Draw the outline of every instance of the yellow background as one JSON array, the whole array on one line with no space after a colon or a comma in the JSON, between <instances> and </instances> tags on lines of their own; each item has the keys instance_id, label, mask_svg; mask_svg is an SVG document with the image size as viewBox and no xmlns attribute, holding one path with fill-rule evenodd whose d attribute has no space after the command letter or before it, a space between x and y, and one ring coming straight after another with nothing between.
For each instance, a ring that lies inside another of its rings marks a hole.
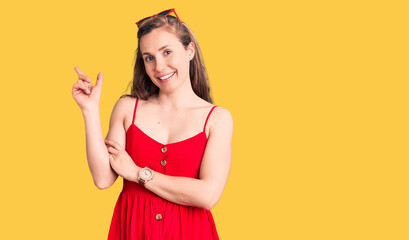
<instances>
[{"instance_id":1,"label":"yellow background","mask_svg":"<svg viewBox=\"0 0 409 240\"><path fill-rule=\"evenodd\" d=\"M106 239L115 203L122 186L122 177L110 188L102 191L95 187L86 161L84 121L81 112L72 97L71 90L78 77L73 66L79 66L94 82L99 71L105 73L100 108L103 135L107 134L112 108L131 80L137 41L137 20L174 6L179 15L193 30L200 44L209 76L215 104L230 110L234 119L234 131L231 173L222 198L212 212L221 239L409 239L408 170L408 119L408 5L403 1L205 1L71 1L25 1L1 3L0 12L1 36L1 160L0 239Z\"/></svg>"}]
</instances>

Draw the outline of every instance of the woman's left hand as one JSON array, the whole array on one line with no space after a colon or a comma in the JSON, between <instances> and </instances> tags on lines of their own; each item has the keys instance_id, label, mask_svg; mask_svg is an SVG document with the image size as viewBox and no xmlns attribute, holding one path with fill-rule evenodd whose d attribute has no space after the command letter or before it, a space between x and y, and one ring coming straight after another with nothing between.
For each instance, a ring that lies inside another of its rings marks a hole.
<instances>
[{"instance_id":1,"label":"woman's left hand","mask_svg":"<svg viewBox=\"0 0 409 240\"><path fill-rule=\"evenodd\" d=\"M138 171L138 167L133 161L133 160L125 150L120 144L112 140L105 140L105 143L107 147L109 154L109 158L110 164L114 171L119 175L125 179L129 180L130 181L137 181Z\"/></svg>"}]
</instances>

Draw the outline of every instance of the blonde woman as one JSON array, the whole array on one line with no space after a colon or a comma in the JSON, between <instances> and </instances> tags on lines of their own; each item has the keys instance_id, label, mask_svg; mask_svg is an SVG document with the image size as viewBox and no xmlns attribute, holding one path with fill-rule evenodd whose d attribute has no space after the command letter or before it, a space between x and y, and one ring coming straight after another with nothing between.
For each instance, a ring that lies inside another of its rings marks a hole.
<instances>
[{"instance_id":1,"label":"blonde woman","mask_svg":"<svg viewBox=\"0 0 409 240\"><path fill-rule=\"evenodd\" d=\"M101 189L110 187L120 175L123 179L123 187L114 209L108 236L108 240L141 239L219 239L215 222L210 211L220 199L228 178L231 162L231 148L233 129L233 120L229 111L212 103L205 66L201 57L198 43L189 27L179 19L174 8L136 22L138 26L138 45L131 94L122 96L115 105L110 120L109 131L104 142L99 115L99 103L102 86L102 73L98 74L95 86L91 85L91 79L76 67L79 79L74 85L72 93L84 116L86 131L86 146L88 163L95 185Z\"/></svg>"}]
</instances>

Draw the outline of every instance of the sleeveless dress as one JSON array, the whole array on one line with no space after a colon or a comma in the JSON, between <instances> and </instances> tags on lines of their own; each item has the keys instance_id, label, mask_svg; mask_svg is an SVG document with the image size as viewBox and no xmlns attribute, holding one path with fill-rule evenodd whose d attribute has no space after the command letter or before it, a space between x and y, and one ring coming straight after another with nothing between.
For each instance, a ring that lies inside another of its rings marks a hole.
<instances>
[{"instance_id":1,"label":"sleeveless dress","mask_svg":"<svg viewBox=\"0 0 409 240\"><path fill-rule=\"evenodd\" d=\"M123 179L123 188L118 198L114 209L107 240L200 240L219 239L214 220L210 210L201 208L182 205L171 202L157 195L135 182ZM194 178L198 179L200 165L207 141L207 137L205 131L206 124L211 113L216 106L213 106L209 112L204 125L203 131L190 138L177 142L166 144L162 144L150 137L135 125L134 121L138 102L138 97L135 103L135 108L131 125L126 132L126 150L138 167L150 167L154 172L159 172L171 176L180 176Z\"/></svg>"}]
</instances>

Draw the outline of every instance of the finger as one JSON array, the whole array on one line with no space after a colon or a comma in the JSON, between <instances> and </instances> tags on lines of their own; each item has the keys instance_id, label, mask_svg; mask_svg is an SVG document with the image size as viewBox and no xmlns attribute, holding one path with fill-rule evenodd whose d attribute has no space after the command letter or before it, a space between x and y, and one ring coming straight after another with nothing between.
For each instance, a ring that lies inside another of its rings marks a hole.
<instances>
[{"instance_id":1,"label":"finger","mask_svg":"<svg viewBox=\"0 0 409 240\"><path fill-rule=\"evenodd\" d=\"M121 150L118 149L112 146L107 145L109 146L107 146L108 152L109 152L116 156L117 155L118 155Z\"/></svg>"},{"instance_id":2,"label":"finger","mask_svg":"<svg viewBox=\"0 0 409 240\"><path fill-rule=\"evenodd\" d=\"M104 141L115 148L115 149L120 151L121 149L122 151L122 146L118 143L116 141L110 140L106 140Z\"/></svg>"},{"instance_id":3,"label":"finger","mask_svg":"<svg viewBox=\"0 0 409 240\"><path fill-rule=\"evenodd\" d=\"M115 155L117 155L119 151L113 147L112 146L108 146L107 148L109 153Z\"/></svg>"},{"instance_id":4,"label":"finger","mask_svg":"<svg viewBox=\"0 0 409 240\"><path fill-rule=\"evenodd\" d=\"M81 75L86 75L77 67L74 67L74 68L78 75L83 74Z\"/></svg>"},{"instance_id":5,"label":"finger","mask_svg":"<svg viewBox=\"0 0 409 240\"><path fill-rule=\"evenodd\" d=\"M109 156L109 161L112 166L112 162L113 163L115 159L114 158L110 153Z\"/></svg>"},{"instance_id":6,"label":"finger","mask_svg":"<svg viewBox=\"0 0 409 240\"><path fill-rule=\"evenodd\" d=\"M84 92L89 94L90 92L90 90L84 85L80 83L75 83L74 86L75 90L82 90Z\"/></svg>"},{"instance_id":7,"label":"finger","mask_svg":"<svg viewBox=\"0 0 409 240\"><path fill-rule=\"evenodd\" d=\"M88 88L88 84L82 80L79 80L76 82L80 85Z\"/></svg>"},{"instance_id":8,"label":"finger","mask_svg":"<svg viewBox=\"0 0 409 240\"><path fill-rule=\"evenodd\" d=\"M78 81L76 84L79 86L80 90L81 89L85 92L89 94L90 92L90 90L88 86L83 81L79 80Z\"/></svg>"},{"instance_id":9,"label":"finger","mask_svg":"<svg viewBox=\"0 0 409 240\"><path fill-rule=\"evenodd\" d=\"M105 144L107 147L108 151L113 151L110 149L115 149L116 150L114 146L112 144L105 142Z\"/></svg>"},{"instance_id":10,"label":"finger","mask_svg":"<svg viewBox=\"0 0 409 240\"><path fill-rule=\"evenodd\" d=\"M91 79L84 74L78 67L74 67L74 68L78 75L80 79L82 79L88 82L91 82Z\"/></svg>"},{"instance_id":11,"label":"finger","mask_svg":"<svg viewBox=\"0 0 409 240\"><path fill-rule=\"evenodd\" d=\"M95 86L99 86L98 87L102 86L103 79L102 78L103 72L100 72L97 76L97 78Z\"/></svg>"},{"instance_id":12,"label":"finger","mask_svg":"<svg viewBox=\"0 0 409 240\"><path fill-rule=\"evenodd\" d=\"M88 89L91 89L92 85L91 83L81 80L78 80L82 82L83 82Z\"/></svg>"},{"instance_id":13,"label":"finger","mask_svg":"<svg viewBox=\"0 0 409 240\"><path fill-rule=\"evenodd\" d=\"M91 83L92 82L91 78L90 78L87 76L83 74L79 74L78 77L80 79L88 83Z\"/></svg>"}]
</instances>

